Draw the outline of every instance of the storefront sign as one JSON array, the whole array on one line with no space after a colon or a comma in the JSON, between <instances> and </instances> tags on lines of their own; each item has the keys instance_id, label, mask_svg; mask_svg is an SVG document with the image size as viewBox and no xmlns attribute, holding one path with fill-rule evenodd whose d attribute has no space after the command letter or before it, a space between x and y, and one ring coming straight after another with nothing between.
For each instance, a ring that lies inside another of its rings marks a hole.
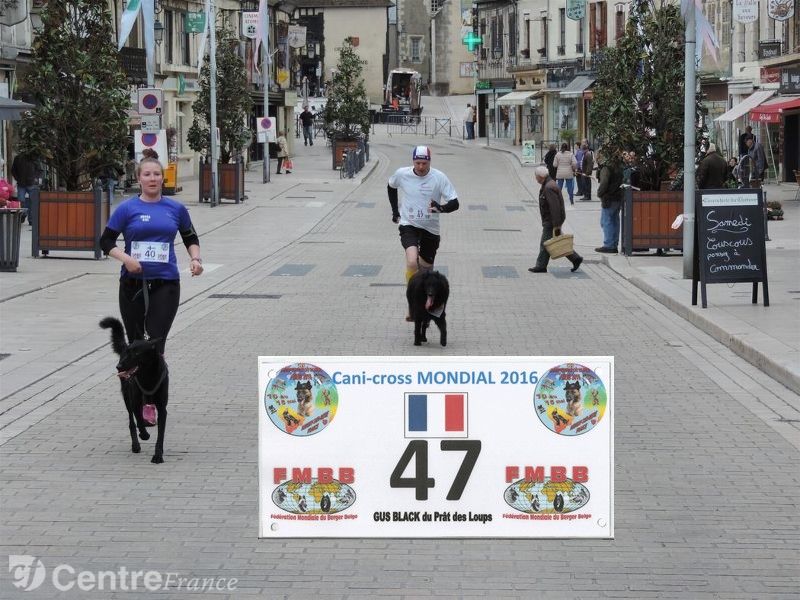
<instances>
[{"instance_id":1,"label":"storefront sign","mask_svg":"<svg viewBox=\"0 0 800 600\"><path fill-rule=\"evenodd\" d=\"M767 59L777 57L781 55L781 41L771 41L769 42L759 42L758 53L759 59Z\"/></svg>"},{"instance_id":2,"label":"storefront sign","mask_svg":"<svg viewBox=\"0 0 800 600\"><path fill-rule=\"evenodd\" d=\"M760 67L760 79L761 83L777 83L780 81L781 69L776 67Z\"/></svg>"},{"instance_id":3,"label":"storefront sign","mask_svg":"<svg viewBox=\"0 0 800 600\"><path fill-rule=\"evenodd\" d=\"M569 19L577 21L583 19L585 16L585 8L586 0L567 0L566 5L566 14Z\"/></svg>"},{"instance_id":4,"label":"storefront sign","mask_svg":"<svg viewBox=\"0 0 800 600\"><path fill-rule=\"evenodd\" d=\"M521 159L522 164L533 164L537 162L535 156L536 144L536 140L522 140Z\"/></svg>"},{"instance_id":5,"label":"storefront sign","mask_svg":"<svg viewBox=\"0 0 800 600\"><path fill-rule=\"evenodd\" d=\"M247 38L251 39L255 39L257 35L257 31L259 14L257 11L242 11L242 35Z\"/></svg>"},{"instance_id":6,"label":"storefront sign","mask_svg":"<svg viewBox=\"0 0 800 600\"><path fill-rule=\"evenodd\" d=\"M300 48L306 45L306 27L297 25L289 25L287 37L288 45L293 48Z\"/></svg>"},{"instance_id":7,"label":"storefront sign","mask_svg":"<svg viewBox=\"0 0 800 600\"><path fill-rule=\"evenodd\" d=\"M185 13L184 22L184 33L202 33L205 29L206 19L206 15L204 11L199 11L197 12L189 12Z\"/></svg>"},{"instance_id":8,"label":"storefront sign","mask_svg":"<svg viewBox=\"0 0 800 600\"><path fill-rule=\"evenodd\" d=\"M572 538L613 538L613 432L614 384L613 357L429 357L425 358L393 357L260 357L258 362L259 462L259 536L271 538L366 537L442 538L447 537ZM428 329L429 340L438 342L438 330Z\"/></svg>"},{"instance_id":9,"label":"storefront sign","mask_svg":"<svg viewBox=\"0 0 800 600\"><path fill-rule=\"evenodd\" d=\"M796 0L768 0L768 16L777 21L785 21L789 19L794 15L795 9L795 4Z\"/></svg>"},{"instance_id":10,"label":"storefront sign","mask_svg":"<svg viewBox=\"0 0 800 600\"><path fill-rule=\"evenodd\" d=\"M800 68L794 67L790 68L783 68L781 71L779 93L788 95L795 94L800 94Z\"/></svg>"},{"instance_id":11,"label":"storefront sign","mask_svg":"<svg viewBox=\"0 0 800 600\"><path fill-rule=\"evenodd\" d=\"M487 80L478 80L475 85L475 89L482 90L486 90L491 89L491 82Z\"/></svg>"},{"instance_id":12,"label":"storefront sign","mask_svg":"<svg viewBox=\"0 0 800 600\"><path fill-rule=\"evenodd\" d=\"M745 24L755 22L758 18L758 0L733 0L733 17L737 22Z\"/></svg>"}]
</instances>

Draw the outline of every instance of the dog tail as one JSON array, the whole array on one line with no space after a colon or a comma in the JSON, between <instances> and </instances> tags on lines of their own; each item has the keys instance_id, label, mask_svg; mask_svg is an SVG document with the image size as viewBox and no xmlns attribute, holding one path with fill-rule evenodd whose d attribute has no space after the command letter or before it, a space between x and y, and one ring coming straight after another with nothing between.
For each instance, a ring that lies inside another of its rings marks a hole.
<instances>
[{"instance_id":1,"label":"dog tail","mask_svg":"<svg viewBox=\"0 0 800 600\"><path fill-rule=\"evenodd\" d=\"M111 329L111 337L112 347L115 353L121 355L124 351L126 347L124 329L122 324L118 319L111 317L106 317L99 322L100 327L106 329Z\"/></svg>"}]
</instances>

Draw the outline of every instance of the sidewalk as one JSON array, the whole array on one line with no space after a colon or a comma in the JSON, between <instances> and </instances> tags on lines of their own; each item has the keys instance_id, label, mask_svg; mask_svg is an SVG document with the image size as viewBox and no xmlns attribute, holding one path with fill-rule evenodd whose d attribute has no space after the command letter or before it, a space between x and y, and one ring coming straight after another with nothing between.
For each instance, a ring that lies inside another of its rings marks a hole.
<instances>
[{"instance_id":1,"label":"sidewalk","mask_svg":"<svg viewBox=\"0 0 800 600\"><path fill-rule=\"evenodd\" d=\"M599 222L600 202L596 195L597 184L596 179L593 183L593 200L589 202L576 201L573 207L567 205L567 229L575 233L577 250L583 255L602 262L636 286L796 393L800 393L800 282L797 265L800 261L800 201L795 200L797 184L768 184L763 187L769 200L778 200L783 203L784 221L768 221L767 266L770 307L763 307L763 288L759 284L759 304L750 303L751 283L707 285L708 309L691 305L692 280L683 278L683 256L678 253L658 257L655 252L637 253L632 256L600 254L593 250L603 244ZM482 145L486 150L508 153L516 158L515 168L538 198L538 187L533 177L533 166L520 163L521 147L512 145L510 139L491 139L489 146L483 137L467 144Z\"/></svg>"}]
</instances>

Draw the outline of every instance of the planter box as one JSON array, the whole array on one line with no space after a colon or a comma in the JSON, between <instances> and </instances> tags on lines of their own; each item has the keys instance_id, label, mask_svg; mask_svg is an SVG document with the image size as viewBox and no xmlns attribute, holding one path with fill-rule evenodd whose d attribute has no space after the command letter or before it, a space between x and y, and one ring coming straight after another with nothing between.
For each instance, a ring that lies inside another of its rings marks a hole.
<instances>
[{"instance_id":1,"label":"planter box","mask_svg":"<svg viewBox=\"0 0 800 600\"><path fill-rule=\"evenodd\" d=\"M244 192L244 167L242 161L240 160L235 163L226 164L218 163L218 202L221 202L223 198L231 200L238 204L246 199ZM210 202L211 196L211 166L210 162L200 163L200 171L199 202Z\"/></svg>"},{"instance_id":2,"label":"planter box","mask_svg":"<svg viewBox=\"0 0 800 600\"><path fill-rule=\"evenodd\" d=\"M683 201L683 191L637 191L627 188L623 207L622 226L622 252L629 257L633 251L642 251L652 249L670 249L683 250L683 229L674 230L670 227L676 217L684 212Z\"/></svg>"},{"instance_id":3,"label":"planter box","mask_svg":"<svg viewBox=\"0 0 800 600\"><path fill-rule=\"evenodd\" d=\"M102 251L99 244L99 238L107 223L110 215L110 203L108 197L103 194L100 186L96 185L91 191L78 192L33 190L31 201L31 208L33 212L32 256L36 258L41 253L46 254L52 250L93 251L95 259L101 259Z\"/></svg>"},{"instance_id":4,"label":"planter box","mask_svg":"<svg viewBox=\"0 0 800 600\"><path fill-rule=\"evenodd\" d=\"M334 139L332 142L332 169L337 169L341 168L343 160L343 152L352 149L358 149L364 143L358 139Z\"/></svg>"}]
</instances>

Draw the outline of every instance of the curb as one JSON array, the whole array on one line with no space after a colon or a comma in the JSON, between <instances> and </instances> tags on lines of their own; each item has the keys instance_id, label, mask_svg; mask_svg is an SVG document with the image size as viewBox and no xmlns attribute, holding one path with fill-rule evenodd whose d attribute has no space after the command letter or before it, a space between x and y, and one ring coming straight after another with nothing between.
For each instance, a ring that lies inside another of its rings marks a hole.
<instances>
[{"instance_id":1,"label":"curb","mask_svg":"<svg viewBox=\"0 0 800 600\"><path fill-rule=\"evenodd\" d=\"M800 395L800 376L784 365L756 349L745 340L746 336L761 335L755 328L747 326L745 331L740 335L728 333L723 327L673 298L647 281L634 269L622 269L612 264L608 257L603 256L601 262L651 297L688 322L707 334L739 356L794 392ZM740 328L745 326L739 324Z\"/></svg>"}]
</instances>

